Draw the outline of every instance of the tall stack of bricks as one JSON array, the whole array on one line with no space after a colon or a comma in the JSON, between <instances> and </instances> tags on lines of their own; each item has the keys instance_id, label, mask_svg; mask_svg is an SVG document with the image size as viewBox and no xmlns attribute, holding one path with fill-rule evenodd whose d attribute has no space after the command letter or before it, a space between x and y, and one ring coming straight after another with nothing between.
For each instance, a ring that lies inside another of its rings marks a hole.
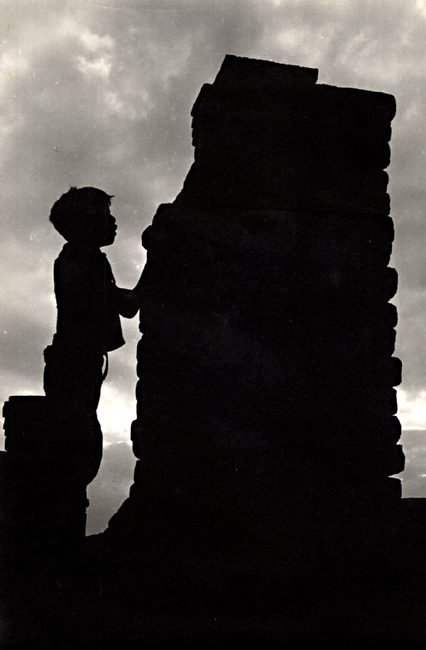
<instances>
[{"instance_id":1,"label":"tall stack of bricks","mask_svg":"<svg viewBox=\"0 0 426 650\"><path fill-rule=\"evenodd\" d=\"M137 419L132 426L133 449L139 459L130 498L110 523L109 535L139 529L146 544L166 544L170 538L183 555L223 566L292 565L302 546L306 557L330 547L347 555L350 546L365 554L375 523L392 517L392 509L400 498L400 481L390 477L404 468L394 386L400 382L400 362L393 358L397 309L389 303L397 288L397 273L388 267L393 238L385 169L390 160L391 121L395 113L395 98L386 94L317 84L317 70L227 56L214 83L204 85L192 111L195 160L176 202L161 206L142 239L148 251L141 316L142 339L138 349Z\"/></svg>"}]
</instances>

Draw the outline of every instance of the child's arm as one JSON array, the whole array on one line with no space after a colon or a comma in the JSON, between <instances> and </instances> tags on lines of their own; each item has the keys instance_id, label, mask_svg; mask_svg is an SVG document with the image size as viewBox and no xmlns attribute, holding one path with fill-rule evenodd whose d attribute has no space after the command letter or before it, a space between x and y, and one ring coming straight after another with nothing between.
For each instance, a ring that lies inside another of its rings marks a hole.
<instances>
[{"instance_id":1,"label":"child's arm","mask_svg":"<svg viewBox=\"0 0 426 650\"><path fill-rule=\"evenodd\" d=\"M136 285L132 290L124 289L115 286L116 293L116 303L118 306L119 313L126 318L133 318L140 309L145 291L145 283L146 265Z\"/></svg>"}]
</instances>

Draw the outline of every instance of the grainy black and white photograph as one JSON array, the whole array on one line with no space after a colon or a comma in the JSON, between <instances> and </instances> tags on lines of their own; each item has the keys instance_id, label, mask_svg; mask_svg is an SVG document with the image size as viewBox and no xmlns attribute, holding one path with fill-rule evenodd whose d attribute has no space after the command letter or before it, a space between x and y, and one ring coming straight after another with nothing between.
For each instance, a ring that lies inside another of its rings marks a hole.
<instances>
[{"instance_id":1,"label":"grainy black and white photograph","mask_svg":"<svg viewBox=\"0 0 426 650\"><path fill-rule=\"evenodd\" d=\"M3 409L0 460L0 557L4 578L0 585L0 642L3 647L92 647L240 642L257 647L323 641L340 648L353 641L420 646L426 637L423 609L426 574L426 259L426 0L0 0L0 143L1 213L0 400Z\"/></svg>"}]
</instances>

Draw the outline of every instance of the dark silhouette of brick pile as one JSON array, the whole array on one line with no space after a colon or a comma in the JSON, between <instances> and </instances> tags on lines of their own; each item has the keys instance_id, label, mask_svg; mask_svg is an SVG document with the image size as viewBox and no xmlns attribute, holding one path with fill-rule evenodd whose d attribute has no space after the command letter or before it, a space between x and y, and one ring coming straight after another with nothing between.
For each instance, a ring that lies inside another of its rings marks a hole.
<instances>
[{"instance_id":1,"label":"dark silhouette of brick pile","mask_svg":"<svg viewBox=\"0 0 426 650\"><path fill-rule=\"evenodd\" d=\"M280 569L285 574L311 575L320 564L357 567L377 556L376 544L390 533L386 524L400 498L400 480L390 477L404 468L394 386L400 382L400 362L393 358L397 309L389 303L397 288L397 273L388 267L393 237L385 168L390 162L390 124L395 112L395 98L385 94L316 84L317 70L227 56L214 83L203 86L192 113L195 161L175 203L161 206L142 239L148 251L141 318L143 337L138 350L138 417L131 430L138 463L130 498L112 521L106 538L116 541L131 528L142 546L171 547L165 554L170 558L179 551L176 562L208 571L220 564L231 571Z\"/></svg>"}]
</instances>

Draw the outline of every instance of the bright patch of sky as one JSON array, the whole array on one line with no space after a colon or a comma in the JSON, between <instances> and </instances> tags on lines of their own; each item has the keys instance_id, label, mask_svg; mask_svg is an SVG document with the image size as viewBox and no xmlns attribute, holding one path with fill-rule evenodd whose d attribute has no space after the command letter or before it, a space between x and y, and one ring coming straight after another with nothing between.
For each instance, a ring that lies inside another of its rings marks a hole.
<instances>
[{"instance_id":1,"label":"bright patch of sky","mask_svg":"<svg viewBox=\"0 0 426 650\"><path fill-rule=\"evenodd\" d=\"M123 395L106 381L102 389L102 397L98 409L98 417L103 433L105 447L118 442L129 442L130 423L136 418L136 399L129 398L123 401Z\"/></svg>"},{"instance_id":2,"label":"bright patch of sky","mask_svg":"<svg viewBox=\"0 0 426 650\"><path fill-rule=\"evenodd\" d=\"M426 390L422 390L417 392L409 392L403 389L398 389L398 417L404 430L415 429L426 429Z\"/></svg>"}]
</instances>

